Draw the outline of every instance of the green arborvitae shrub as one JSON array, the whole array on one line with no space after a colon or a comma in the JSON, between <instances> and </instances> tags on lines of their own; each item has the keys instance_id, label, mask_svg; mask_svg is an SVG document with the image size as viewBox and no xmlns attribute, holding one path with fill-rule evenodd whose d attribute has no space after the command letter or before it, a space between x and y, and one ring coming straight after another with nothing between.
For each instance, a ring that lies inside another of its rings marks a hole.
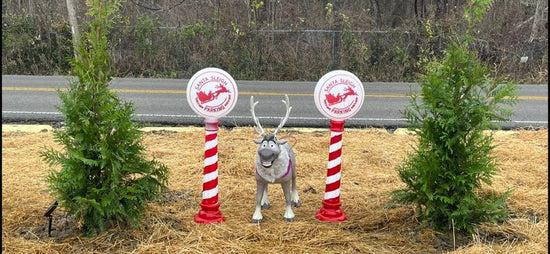
<instances>
[{"instance_id":1,"label":"green arborvitae shrub","mask_svg":"<svg viewBox=\"0 0 550 254\"><path fill-rule=\"evenodd\" d=\"M404 114L408 121L409 127L419 138L419 144L398 169L400 179L406 184L406 188L392 192L394 199L401 203L413 203L417 205L417 212L421 221L433 225L436 230L455 229L472 233L476 223L487 222L495 222L505 216L507 212L503 208L510 191L500 194L483 191L483 184L491 184L491 180L497 171L497 164L492 153L493 147L491 134L483 131L492 128L497 128L496 122L508 120L512 113L510 108L517 100L515 83L501 84L489 77L490 71L478 61L476 55L468 50L468 42L473 38L467 36L459 43L454 43L446 50L444 59L440 61L436 60L429 63L426 68L427 73L423 75L420 83L422 91L421 96L413 95ZM478 9L475 14L480 14Z\"/></svg>"},{"instance_id":2,"label":"green arborvitae shrub","mask_svg":"<svg viewBox=\"0 0 550 254\"><path fill-rule=\"evenodd\" d=\"M46 179L49 184L49 188L62 207L66 208L70 214L74 214L85 235L95 235L112 222L125 222L132 226L137 226L147 201L159 198L167 183L167 167L155 160L145 160L143 153L145 149L141 142L141 134L136 124L131 121L133 114L133 105L123 101L108 88L114 72L108 51L107 31L113 25L114 15L119 5L118 1L100 0L91 0L86 2L90 8L87 14L92 18L88 30L83 36L77 50L79 57L75 57L72 62L73 68L72 74L79 79L71 81L68 92L58 91L62 104L58 108L65 117L65 127L54 131L55 141L63 145L65 151L61 152L50 148L42 153L43 158L52 166L61 165L61 171L52 170Z\"/></svg>"}]
</instances>

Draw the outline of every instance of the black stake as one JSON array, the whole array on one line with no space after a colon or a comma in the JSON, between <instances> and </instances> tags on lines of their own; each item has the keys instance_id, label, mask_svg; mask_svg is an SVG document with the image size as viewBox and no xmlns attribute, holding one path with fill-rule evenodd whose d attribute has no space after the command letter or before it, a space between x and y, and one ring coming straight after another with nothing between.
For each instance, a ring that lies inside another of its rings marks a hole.
<instances>
[{"instance_id":1,"label":"black stake","mask_svg":"<svg viewBox=\"0 0 550 254\"><path fill-rule=\"evenodd\" d=\"M52 219L52 215L51 215L56 208L57 208L59 202L55 201L52 206L51 205L45 213L44 216L49 218L48 232L48 236L51 237Z\"/></svg>"},{"instance_id":2,"label":"black stake","mask_svg":"<svg viewBox=\"0 0 550 254\"><path fill-rule=\"evenodd\" d=\"M52 216L47 217L49 218L48 232L48 236L51 237L52 220Z\"/></svg>"}]
</instances>

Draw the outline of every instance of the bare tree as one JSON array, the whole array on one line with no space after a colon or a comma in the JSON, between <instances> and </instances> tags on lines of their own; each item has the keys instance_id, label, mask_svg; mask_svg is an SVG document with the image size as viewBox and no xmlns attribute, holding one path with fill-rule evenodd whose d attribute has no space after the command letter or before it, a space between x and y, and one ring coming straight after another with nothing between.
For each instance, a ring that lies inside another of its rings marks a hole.
<instances>
[{"instance_id":1,"label":"bare tree","mask_svg":"<svg viewBox=\"0 0 550 254\"><path fill-rule=\"evenodd\" d=\"M78 44L79 40L79 35L78 24L76 16L76 9L73 0L66 0L67 7L68 11L69 22L71 26L71 29L73 41L73 51L76 58L78 58L78 54L76 48Z\"/></svg>"},{"instance_id":2,"label":"bare tree","mask_svg":"<svg viewBox=\"0 0 550 254\"><path fill-rule=\"evenodd\" d=\"M378 0L370 0L370 3L373 11L375 23L375 27L377 28L381 27L379 25L380 20L381 22L380 16L379 5Z\"/></svg>"},{"instance_id":3,"label":"bare tree","mask_svg":"<svg viewBox=\"0 0 550 254\"><path fill-rule=\"evenodd\" d=\"M529 42L532 42L535 38L539 29L542 20L544 7L543 5L547 2L542 0L537 0L537 3L534 18L531 34L529 40Z\"/></svg>"}]
</instances>

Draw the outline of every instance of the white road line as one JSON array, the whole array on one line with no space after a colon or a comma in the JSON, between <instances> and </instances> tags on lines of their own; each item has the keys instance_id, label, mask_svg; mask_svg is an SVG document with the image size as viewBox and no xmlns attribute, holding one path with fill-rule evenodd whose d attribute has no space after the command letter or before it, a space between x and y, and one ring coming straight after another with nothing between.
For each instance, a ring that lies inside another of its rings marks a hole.
<instances>
[{"instance_id":1,"label":"white road line","mask_svg":"<svg viewBox=\"0 0 550 254\"><path fill-rule=\"evenodd\" d=\"M188 115L166 114L135 114L136 117L156 117L179 118L202 118L201 116L195 115ZM382 121L388 121L392 122L407 121L403 118L351 118L345 121L375 121L373 122ZM41 115L63 115L59 112L45 112L23 111L2 111L2 114L18 114ZM534 120L526 121L519 120L515 121L510 121L506 123L510 123L533 124L548 124L548 121L540 121ZM289 117L289 119L296 120L327 120L327 118L321 117ZM252 118L249 116L235 116L229 115L222 118L247 119ZM280 120L282 117L257 117L260 119L271 119Z\"/></svg>"}]
</instances>

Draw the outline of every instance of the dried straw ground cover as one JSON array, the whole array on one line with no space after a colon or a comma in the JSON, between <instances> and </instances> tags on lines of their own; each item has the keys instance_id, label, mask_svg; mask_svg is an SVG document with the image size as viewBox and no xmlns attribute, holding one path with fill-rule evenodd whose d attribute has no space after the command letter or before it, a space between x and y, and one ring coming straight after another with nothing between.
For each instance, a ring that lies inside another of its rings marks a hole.
<instances>
[{"instance_id":1,"label":"dried straw ground cover","mask_svg":"<svg viewBox=\"0 0 550 254\"><path fill-rule=\"evenodd\" d=\"M200 208L202 184L204 135L203 128L193 127L181 132L167 131L149 131L144 133L143 140L149 156L154 156L170 168L169 190L164 201L151 203L147 208L141 229L131 229L119 224L93 238L83 238L73 231L74 220L58 209L54 212L52 237L47 237L47 219L42 215L53 201L43 180L49 170L39 155L46 146L60 147L53 141L51 131L37 132L2 132L2 253L264 253L431 253L451 251L455 248L457 253L546 253L548 246L548 129L499 132L495 134L495 154L501 166L492 186L487 188L500 192L514 188L507 207L512 211L508 220L497 225L483 225L475 235L456 235L454 247L452 235L438 233L419 226L415 219L413 206L391 207L388 192L404 186L398 178L395 169L418 140L412 135L393 133L379 129L346 129L344 135L341 198L348 220L340 223L319 222L314 213L320 208L324 193L329 140L329 130L288 130L282 133L294 146L297 156L299 195L304 206L294 209L297 221L289 223L283 221L284 205L282 191L278 185L270 188L271 209L264 211L264 224L249 224L253 212L255 199L254 162L255 146L251 140L256 136L251 126L219 130L219 180L221 211L228 220L219 224L197 224L192 220Z\"/></svg>"}]
</instances>

